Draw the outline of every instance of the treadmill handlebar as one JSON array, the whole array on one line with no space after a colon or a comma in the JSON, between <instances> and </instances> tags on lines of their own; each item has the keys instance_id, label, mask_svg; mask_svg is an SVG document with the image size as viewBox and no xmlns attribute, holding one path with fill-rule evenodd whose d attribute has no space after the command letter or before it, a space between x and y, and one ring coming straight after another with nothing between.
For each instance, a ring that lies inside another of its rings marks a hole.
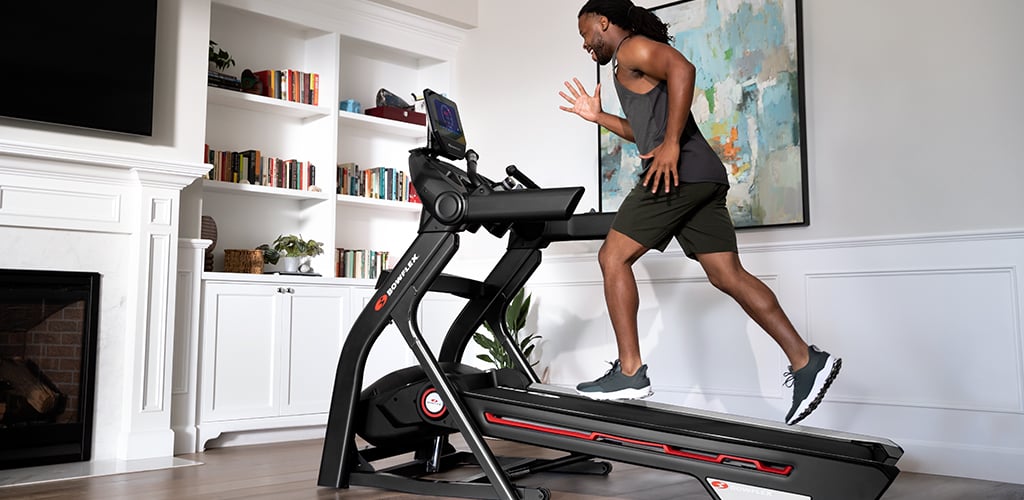
<instances>
[{"instance_id":1,"label":"treadmill handlebar","mask_svg":"<svg viewBox=\"0 0 1024 500\"><path fill-rule=\"evenodd\" d=\"M525 189L506 191L494 191L482 196L471 193L466 199L464 222L475 223L537 221L564 220L570 218L584 191L583 187L573 187L569 188Z\"/></svg>"},{"instance_id":2,"label":"treadmill handlebar","mask_svg":"<svg viewBox=\"0 0 1024 500\"><path fill-rule=\"evenodd\" d=\"M549 242L603 240L607 235L616 214L614 212L604 213L593 212L584 214L576 214L565 220L553 221L546 224L542 237Z\"/></svg>"},{"instance_id":3,"label":"treadmill handlebar","mask_svg":"<svg viewBox=\"0 0 1024 500\"><path fill-rule=\"evenodd\" d=\"M418 149L411 152L409 162L412 182L426 210L440 222L447 225L466 224L497 224L530 221L549 221L566 220L571 217L584 192L584 187L520 189L507 189L505 184L491 181L476 171L477 154L467 155L470 171L466 171L439 159L428 150ZM516 177L524 185L537 185L520 173L522 178Z\"/></svg>"},{"instance_id":4,"label":"treadmill handlebar","mask_svg":"<svg viewBox=\"0 0 1024 500\"><path fill-rule=\"evenodd\" d=\"M528 189L540 189L540 187L528 177L523 173L514 165L509 165L506 169L506 173L510 176L518 181Z\"/></svg>"}]
</instances>

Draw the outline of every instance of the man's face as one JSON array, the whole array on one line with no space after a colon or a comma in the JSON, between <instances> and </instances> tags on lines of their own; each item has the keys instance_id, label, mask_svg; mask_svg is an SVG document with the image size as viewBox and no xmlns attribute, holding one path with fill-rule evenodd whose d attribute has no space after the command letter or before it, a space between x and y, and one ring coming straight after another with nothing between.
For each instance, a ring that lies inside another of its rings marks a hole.
<instances>
[{"instance_id":1,"label":"man's face","mask_svg":"<svg viewBox=\"0 0 1024 500\"><path fill-rule=\"evenodd\" d=\"M579 28L579 32L584 41L583 49L591 54L593 60L602 65L609 63L613 55L613 51L608 43L607 45L604 37L609 21L603 16L591 13L580 16L578 22Z\"/></svg>"}]
</instances>

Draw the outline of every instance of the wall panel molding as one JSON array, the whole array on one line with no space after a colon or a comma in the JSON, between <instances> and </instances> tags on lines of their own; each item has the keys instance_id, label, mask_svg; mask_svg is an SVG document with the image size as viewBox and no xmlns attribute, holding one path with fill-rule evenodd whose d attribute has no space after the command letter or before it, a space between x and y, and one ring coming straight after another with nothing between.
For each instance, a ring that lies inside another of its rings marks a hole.
<instances>
[{"instance_id":1,"label":"wall panel molding","mask_svg":"<svg viewBox=\"0 0 1024 500\"><path fill-rule=\"evenodd\" d=\"M852 375L861 383L839 385L830 394L830 401L841 402L976 411L1024 413L1022 346L1017 310L1015 269L1011 267L960 268L818 273L806 275L808 336L814 341L841 348L848 361L845 375Z\"/></svg>"},{"instance_id":2,"label":"wall panel molding","mask_svg":"<svg viewBox=\"0 0 1024 500\"><path fill-rule=\"evenodd\" d=\"M1024 289L1018 274L1024 266L1024 229L1000 231L945 233L740 245L744 267L772 288L798 332L808 341L844 358L844 367L829 395L806 425L888 437L907 448L901 469L1019 483L1024 445L1024 379ZM731 299L708 284L702 268L674 247L664 253L650 252L633 266L641 293L640 320L641 349L652 380L655 401L739 415L779 420L789 408L791 393L781 385L788 364L780 349ZM579 247L576 254L548 252L526 289L534 294L536 331L543 336L537 372L547 371L551 383L566 387L600 376L617 352L603 297L603 285L595 247ZM456 275L484 275L494 261L462 261Z\"/></svg>"}]
</instances>

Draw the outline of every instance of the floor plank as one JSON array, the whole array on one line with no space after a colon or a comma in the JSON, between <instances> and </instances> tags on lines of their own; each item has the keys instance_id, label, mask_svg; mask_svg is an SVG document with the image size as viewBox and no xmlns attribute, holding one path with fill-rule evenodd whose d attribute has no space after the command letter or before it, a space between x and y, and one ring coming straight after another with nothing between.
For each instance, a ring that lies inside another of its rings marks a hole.
<instances>
[{"instance_id":1,"label":"floor plank","mask_svg":"<svg viewBox=\"0 0 1024 500\"><path fill-rule=\"evenodd\" d=\"M203 465L0 488L0 499L49 500L210 500L314 500L337 499L374 500L404 500L433 498L360 487L338 490L316 486L322 441L297 442L213 449L203 453L180 456L186 459L200 461ZM708 496L697 480L684 475L615 462L612 473L605 477L542 473L518 480L522 486L546 486L556 500L622 500L637 499L708 500ZM884 496L884 500L1024 500L1024 485L1019 485L903 472ZM497 455L554 457L559 453L530 446L501 441L488 441Z\"/></svg>"}]
</instances>

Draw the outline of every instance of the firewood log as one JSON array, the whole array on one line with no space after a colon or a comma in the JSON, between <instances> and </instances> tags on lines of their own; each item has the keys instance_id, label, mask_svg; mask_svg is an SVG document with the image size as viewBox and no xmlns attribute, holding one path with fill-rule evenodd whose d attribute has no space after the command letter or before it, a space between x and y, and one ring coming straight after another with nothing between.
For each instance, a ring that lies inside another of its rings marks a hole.
<instances>
[{"instance_id":1,"label":"firewood log","mask_svg":"<svg viewBox=\"0 0 1024 500\"><path fill-rule=\"evenodd\" d=\"M24 397L32 408L41 414L45 415L52 411L58 402L58 392L47 386L23 359L0 359L0 380L6 381L11 388L9 392Z\"/></svg>"}]
</instances>

